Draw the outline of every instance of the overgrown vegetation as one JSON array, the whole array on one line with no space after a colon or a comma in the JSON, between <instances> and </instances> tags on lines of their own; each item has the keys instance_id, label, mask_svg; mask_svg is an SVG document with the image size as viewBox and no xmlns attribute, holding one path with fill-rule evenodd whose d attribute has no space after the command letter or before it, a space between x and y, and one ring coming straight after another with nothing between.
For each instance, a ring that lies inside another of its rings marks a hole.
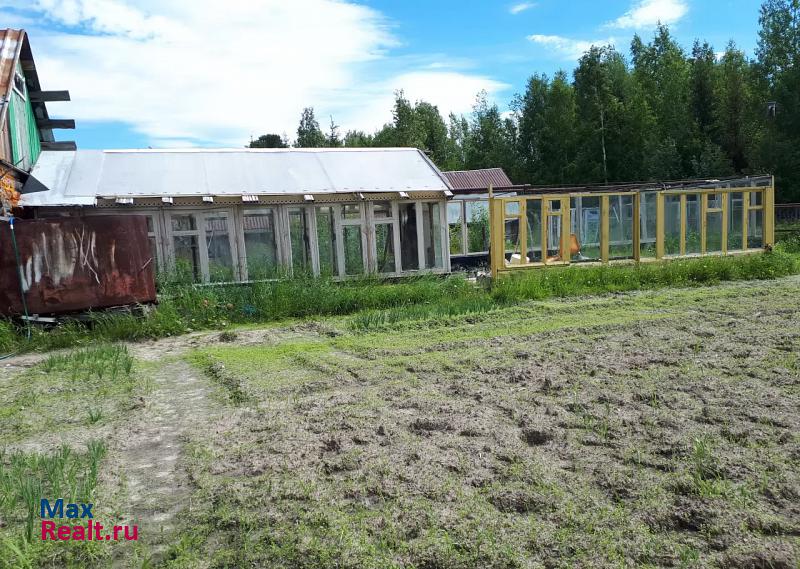
<instances>
[{"instance_id":1,"label":"overgrown vegetation","mask_svg":"<svg viewBox=\"0 0 800 569\"><path fill-rule=\"evenodd\" d=\"M242 406L231 407L224 422L194 436L189 467L197 495L165 562L168 567L232 566L401 568L624 567L795 567L800 551L796 505L799 485L796 429L798 325L798 283L794 280L663 290L631 295L553 299L488 312L381 324L382 330L348 331L337 318L321 324L336 328L274 329L256 345L217 344L200 347L191 358L205 369L211 363L234 378L251 399Z\"/></svg>"},{"instance_id":2,"label":"overgrown vegetation","mask_svg":"<svg viewBox=\"0 0 800 569\"><path fill-rule=\"evenodd\" d=\"M725 257L709 257L649 263L606 266L558 267L527 271L501 279L487 290L457 275L447 277L427 276L391 282L370 278L341 282L323 278L296 278L246 284L222 284L210 286L170 283L162 288L159 305L145 317L120 314L97 314L86 324L75 322L63 324L51 329L35 328L30 342L25 339L24 331L6 322L0 322L0 345L3 351L62 348L100 341L138 340L165 337L202 329L225 329L232 325L281 321L285 319L358 314L351 322L351 328L364 330L395 322L484 312L516 302L539 299L667 287L698 286L733 280L768 279L789 275L799 270L795 249L795 241L781 245L772 253Z\"/></svg>"},{"instance_id":3,"label":"overgrown vegetation","mask_svg":"<svg viewBox=\"0 0 800 569\"><path fill-rule=\"evenodd\" d=\"M96 541L56 542L42 540L39 534L39 508L42 497L51 500L63 498L66 503L91 503L98 480L100 464L106 452L106 445L100 440L92 440L87 443L87 451L83 453L76 452L66 445L51 453L23 452L6 453L0 450L0 521L0 569L11 568L31 568L45 566L85 567L106 554L103 545ZM74 520L74 523L84 524L86 520ZM63 523L71 522L66 518Z\"/></svg>"},{"instance_id":4,"label":"overgrown vegetation","mask_svg":"<svg viewBox=\"0 0 800 569\"><path fill-rule=\"evenodd\" d=\"M82 436L87 432L87 426L101 425L104 416L119 416L129 409L133 398L147 392L148 382L142 381L135 375L133 361L124 345L101 345L76 350L66 355L51 355L38 365L15 377L15 381L0 384L0 446L27 437L68 430L79 431Z\"/></svg>"}]
</instances>

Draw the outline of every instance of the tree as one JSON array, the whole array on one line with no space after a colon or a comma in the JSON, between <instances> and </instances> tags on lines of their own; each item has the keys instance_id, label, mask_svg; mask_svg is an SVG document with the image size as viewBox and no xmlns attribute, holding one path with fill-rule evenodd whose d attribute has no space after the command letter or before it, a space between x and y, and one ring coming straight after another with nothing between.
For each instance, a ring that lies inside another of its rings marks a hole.
<instances>
[{"instance_id":1,"label":"tree","mask_svg":"<svg viewBox=\"0 0 800 569\"><path fill-rule=\"evenodd\" d=\"M583 55L574 74L577 113L580 123L577 178L583 182L607 182L623 178L623 173L618 171L618 163L621 157L616 149L622 137L621 125L624 121L624 102L622 96L625 90L624 82L628 74L624 61L619 53L612 47L600 47L592 46L588 52Z\"/></svg>"},{"instance_id":2,"label":"tree","mask_svg":"<svg viewBox=\"0 0 800 569\"><path fill-rule=\"evenodd\" d=\"M256 139L250 141L249 148L288 148L288 143L284 138L277 134L266 134L260 136Z\"/></svg>"},{"instance_id":3,"label":"tree","mask_svg":"<svg viewBox=\"0 0 800 569\"><path fill-rule=\"evenodd\" d=\"M509 169L513 167L514 156L512 140L509 135L511 121L504 121L496 104L489 104L486 91L481 91L477 96L472 115L466 149L466 167L472 169L498 167Z\"/></svg>"},{"instance_id":4,"label":"tree","mask_svg":"<svg viewBox=\"0 0 800 569\"><path fill-rule=\"evenodd\" d=\"M748 163L747 155L749 108L751 104L748 78L749 68L748 63L743 52L737 49L734 43L730 41L719 65L719 82L717 102L715 112L716 129L719 134L720 145L726 153L736 172L740 173L746 170Z\"/></svg>"},{"instance_id":5,"label":"tree","mask_svg":"<svg viewBox=\"0 0 800 569\"><path fill-rule=\"evenodd\" d=\"M364 131L349 130L345 135L344 140L344 147L369 147L374 145L374 139L373 135L366 134Z\"/></svg>"},{"instance_id":6,"label":"tree","mask_svg":"<svg viewBox=\"0 0 800 569\"><path fill-rule=\"evenodd\" d=\"M766 0L762 6L759 20L760 26L757 53L757 78L756 115L761 117L761 127L756 158L759 165L772 171L776 177L777 199L781 201L800 200L800 130L800 0Z\"/></svg>"},{"instance_id":7,"label":"tree","mask_svg":"<svg viewBox=\"0 0 800 569\"><path fill-rule=\"evenodd\" d=\"M761 5L759 21L760 26L758 46L756 52L758 62L764 77L772 87L779 82L782 74L796 65L800 56L800 0L767 0Z\"/></svg>"},{"instance_id":8,"label":"tree","mask_svg":"<svg viewBox=\"0 0 800 569\"><path fill-rule=\"evenodd\" d=\"M715 75L716 59L713 47L706 42L702 44L696 39L693 46L690 62L690 103L694 120L701 136L710 139L715 121Z\"/></svg>"},{"instance_id":9,"label":"tree","mask_svg":"<svg viewBox=\"0 0 800 569\"><path fill-rule=\"evenodd\" d=\"M339 147L343 145L343 142L340 137L338 132L340 127L336 125L332 116L330 118L329 133L326 138L326 146L331 147Z\"/></svg>"},{"instance_id":10,"label":"tree","mask_svg":"<svg viewBox=\"0 0 800 569\"><path fill-rule=\"evenodd\" d=\"M543 133L545 126L545 118L550 90L549 80L546 75L536 74L529 78L524 95L518 95L512 105L513 110L517 117L517 126L516 153L519 159L519 176L533 183L543 182L546 177L543 173L545 157L543 155Z\"/></svg>"},{"instance_id":11,"label":"tree","mask_svg":"<svg viewBox=\"0 0 800 569\"><path fill-rule=\"evenodd\" d=\"M696 154L698 145L693 130L692 114L690 110L690 85L691 67L682 48L674 39L666 26L659 25L652 41L647 45L636 35L631 45L634 77L641 88L640 92L654 115L657 131L663 141L658 145L663 148L668 148L674 143L682 162L679 177L688 169L692 156Z\"/></svg>"},{"instance_id":12,"label":"tree","mask_svg":"<svg viewBox=\"0 0 800 569\"><path fill-rule=\"evenodd\" d=\"M297 131L297 138L295 146L301 148L309 148L322 147L326 146L326 138L320 129L320 127L315 117L313 107L305 107L302 112L299 125Z\"/></svg>"}]
</instances>

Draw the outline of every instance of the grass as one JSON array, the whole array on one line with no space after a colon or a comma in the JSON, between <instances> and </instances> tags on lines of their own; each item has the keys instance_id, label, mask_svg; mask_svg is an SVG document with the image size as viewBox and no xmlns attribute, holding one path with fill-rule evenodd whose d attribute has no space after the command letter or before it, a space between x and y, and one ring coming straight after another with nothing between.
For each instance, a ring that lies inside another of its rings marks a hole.
<instances>
[{"instance_id":1,"label":"grass","mask_svg":"<svg viewBox=\"0 0 800 569\"><path fill-rule=\"evenodd\" d=\"M36 366L14 377L14 380L0 384L0 446L31 436L46 436L50 433L85 429L87 423L91 426L100 422L103 416L125 414L137 393L145 393L148 383L140 381L135 372L133 359L124 345L102 345L79 349L65 355L57 354L51 355Z\"/></svg>"},{"instance_id":2,"label":"grass","mask_svg":"<svg viewBox=\"0 0 800 569\"><path fill-rule=\"evenodd\" d=\"M798 394L791 355L798 349L798 284L790 282L656 290L635 295L546 299L457 315L436 315L426 320L381 321L366 330L350 324L361 316L325 321L337 334L292 328L271 330L268 341L257 345L216 344L199 348L190 356L199 366L216 365L235 378L249 398L223 422L196 436L192 442L202 448L188 464L195 487L193 505L167 556L166 567L435 567L444 569L529 567L792 566L798 550L795 508L798 475L793 428Z\"/></svg>"},{"instance_id":3,"label":"grass","mask_svg":"<svg viewBox=\"0 0 800 569\"><path fill-rule=\"evenodd\" d=\"M102 313L91 316L89 323L68 322L48 330L36 328L28 342L23 331L8 322L0 322L0 351L45 350L84 345L97 342L132 341L177 335L200 329L226 329L232 326L253 323L277 322L288 319L358 314L349 324L353 330L379 329L400 321L413 321L467 314L481 314L520 301L670 287L703 286L724 281L777 278L800 271L797 255L800 250L800 240L788 240L778 246L775 252L732 257L709 257L649 263L606 266L558 267L520 272L501 279L489 289L477 287L459 275L447 277L425 276L390 282L369 278L340 282L328 279L299 278L247 284L226 284L203 286L170 283L162 288L158 307L145 317Z\"/></svg>"},{"instance_id":4,"label":"grass","mask_svg":"<svg viewBox=\"0 0 800 569\"><path fill-rule=\"evenodd\" d=\"M51 453L22 452L0 453L0 518L4 523L0 525L0 568L54 566L82 567L104 554L96 541L58 543L41 541L38 534L39 505L42 498L52 500L63 498L65 503L91 503L98 480L100 465L106 451L105 444L97 439L88 443L86 453L77 453L66 445Z\"/></svg>"}]
</instances>

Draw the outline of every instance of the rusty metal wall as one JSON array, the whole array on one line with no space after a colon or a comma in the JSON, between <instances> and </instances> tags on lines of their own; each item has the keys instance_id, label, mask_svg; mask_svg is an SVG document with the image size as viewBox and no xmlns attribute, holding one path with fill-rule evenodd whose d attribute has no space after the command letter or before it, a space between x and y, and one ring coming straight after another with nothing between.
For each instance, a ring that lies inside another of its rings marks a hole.
<instances>
[{"instance_id":1,"label":"rusty metal wall","mask_svg":"<svg viewBox=\"0 0 800 569\"><path fill-rule=\"evenodd\" d=\"M22 265L25 296L30 314L61 314L122 305L153 302L156 298L154 271L154 261L150 250L145 217L135 215L71 217L31 220L16 219L14 227ZM20 285L8 222L0 222L0 315L20 315L23 310L20 294Z\"/></svg>"}]
</instances>

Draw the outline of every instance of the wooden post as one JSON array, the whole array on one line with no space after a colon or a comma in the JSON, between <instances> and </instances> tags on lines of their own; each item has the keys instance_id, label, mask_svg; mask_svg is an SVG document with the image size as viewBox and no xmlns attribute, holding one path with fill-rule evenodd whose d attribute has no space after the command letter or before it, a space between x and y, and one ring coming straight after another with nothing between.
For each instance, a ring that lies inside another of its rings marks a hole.
<instances>
[{"instance_id":1,"label":"wooden post","mask_svg":"<svg viewBox=\"0 0 800 569\"><path fill-rule=\"evenodd\" d=\"M728 222L729 202L731 194L730 192L723 192L721 195L723 196L721 209L722 223L721 222L722 230L722 237L721 250L723 255L727 255L728 235Z\"/></svg>"},{"instance_id":2,"label":"wooden post","mask_svg":"<svg viewBox=\"0 0 800 569\"><path fill-rule=\"evenodd\" d=\"M610 231L609 224L609 196L604 194L601 198L601 244L601 262L605 263L609 263L609 235Z\"/></svg>"},{"instance_id":3,"label":"wooden post","mask_svg":"<svg viewBox=\"0 0 800 569\"><path fill-rule=\"evenodd\" d=\"M527 232L526 203L524 199L518 199L518 232L519 250L520 257L519 264L527 264Z\"/></svg>"},{"instance_id":4,"label":"wooden post","mask_svg":"<svg viewBox=\"0 0 800 569\"><path fill-rule=\"evenodd\" d=\"M640 193L636 192L633 197L633 208L632 217L633 229L632 234L633 256L636 261L640 261L641 251L640 243L641 239L641 221L640 217L641 197Z\"/></svg>"},{"instance_id":5,"label":"wooden post","mask_svg":"<svg viewBox=\"0 0 800 569\"><path fill-rule=\"evenodd\" d=\"M569 263L571 259L571 241L570 198L566 197L561 199L561 225L562 229L561 234L561 260L564 262Z\"/></svg>"},{"instance_id":6,"label":"wooden post","mask_svg":"<svg viewBox=\"0 0 800 569\"><path fill-rule=\"evenodd\" d=\"M679 252L680 256L684 256L686 253L686 239L687 217L688 214L687 209L687 198L686 194L680 194L680 248Z\"/></svg>"},{"instance_id":7,"label":"wooden post","mask_svg":"<svg viewBox=\"0 0 800 569\"><path fill-rule=\"evenodd\" d=\"M743 193L743 208L742 231L742 249L747 251L748 247L748 232L750 193L748 190Z\"/></svg>"},{"instance_id":8,"label":"wooden post","mask_svg":"<svg viewBox=\"0 0 800 569\"><path fill-rule=\"evenodd\" d=\"M708 194L703 192L700 196L700 229L701 227L700 243L701 255L706 255L707 223L707 210L708 208L707 203Z\"/></svg>"},{"instance_id":9,"label":"wooden post","mask_svg":"<svg viewBox=\"0 0 800 569\"><path fill-rule=\"evenodd\" d=\"M665 249L665 195L661 192L656 193L656 259L661 259L664 257Z\"/></svg>"},{"instance_id":10,"label":"wooden post","mask_svg":"<svg viewBox=\"0 0 800 569\"><path fill-rule=\"evenodd\" d=\"M763 204L763 230L764 234L763 239L763 243L765 247L772 247L774 243L775 213L774 190L774 177L773 177L769 187L765 188L762 202Z\"/></svg>"}]
</instances>

